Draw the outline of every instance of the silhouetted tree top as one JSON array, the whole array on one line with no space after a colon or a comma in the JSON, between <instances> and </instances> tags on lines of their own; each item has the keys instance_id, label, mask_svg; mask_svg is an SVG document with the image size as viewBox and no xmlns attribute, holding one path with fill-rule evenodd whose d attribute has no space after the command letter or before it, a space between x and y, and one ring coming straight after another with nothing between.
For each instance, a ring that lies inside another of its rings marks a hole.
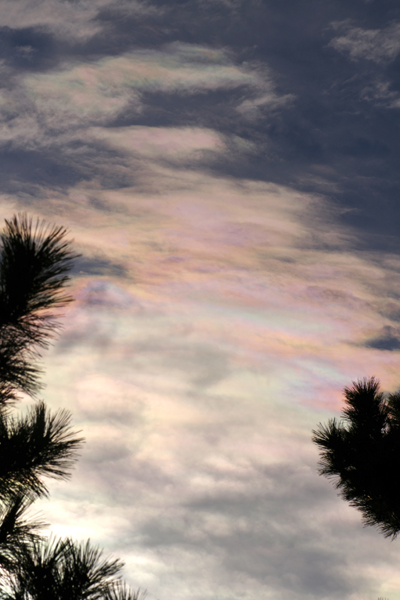
<instances>
[{"instance_id":1,"label":"silhouetted tree top","mask_svg":"<svg viewBox=\"0 0 400 600\"><path fill-rule=\"evenodd\" d=\"M21 495L36 497L46 495L48 490L41 477L66 478L75 458L75 454L83 440L71 432L69 413L62 410L52 415L43 402L38 402L24 417L12 418L6 408L17 399L17 391L23 391L33 395L39 388L38 376L40 372L35 363L40 356L40 348L46 347L59 326L51 309L61 307L73 299L64 292L69 279L68 272L76 255L70 249L70 243L66 238L66 229L54 226L49 227L39 220L35 224L23 213L7 221L4 231L0 235L0 459L0 499L14 497L17 504Z\"/></svg>"},{"instance_id":2,"label":"silhouetted tree top","mask_svg":"<svg viewBox=\"0 0 400 600\"><path fill-rule=\"evenodd\" d=\"M40 356L40 348L46 347L50 338L53 338L58 326L52 309L64 306L73 299L64 292L69 280L68 273L72 265L72 260L78 256L71 251L65 228L55 226L49 227L39 220L34 224L25 214L19 214L6 223L5 229L0 236L0 405L15 399L15 389L34 395L40 388L38 377L40 370L35 363Z\"/></svg>"},{"instance_id":3,"label":"silhouetted tree top","mask_svg":"<svg viewBox=\"0 0 400 600\"><path fill-rule=\"evenodd\" d=\"M400 393L385 395L380 391L379 381L373 378L355 382L352 387L344 389L345 405L340 421L331 418L326 425L320 424L313 432L313 442L319 446L321 459L319 473L333 480L342 497L362 512L364 525L375 526L387 537L395 538L400 531L400 486L398 480L400 465Z\"/></svg>"}]
</instances>

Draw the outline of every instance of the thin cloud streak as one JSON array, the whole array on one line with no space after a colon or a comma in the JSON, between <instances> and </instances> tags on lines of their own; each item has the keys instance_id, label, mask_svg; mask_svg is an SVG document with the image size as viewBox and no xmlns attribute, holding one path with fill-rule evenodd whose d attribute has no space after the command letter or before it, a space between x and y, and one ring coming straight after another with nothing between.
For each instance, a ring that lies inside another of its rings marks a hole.
<instances>
[{"instance_id":1,"label":"thin cloud streak","mask_svg":"<svg viewBox=\"0 0 400 600\"><path fill-rule=\"evenodd\" d=\"M89 4L79 0L75 2L62 2L55 0L40 0L33 3L28 0L19 0L15 2L11 0L1 0L0 5L1 15L1 26L13 29L34 28L45 29L65 40L77 42L90 38L101 32L103 26L95 19L103 9L115 6L127 14L135 14L139 17L149 11L145 3L136 2L135 0L114 2L107 0L92 0Z\"/></svg>"},{"instance_id":2,"label":"thin cloud streak","mask_svg":"<svg viewBox=\"0 0 400 600\"><path fill-rule=\"evenodd\" d=\"M343 34L333 38L330 45L338 51L349 54L352 60L366 59L378 63L393 60L400 52L400 23L392 23L384 29L364 29L352 26L349 22L333 23L334 28Z\"/></svg>"}]
</instances>

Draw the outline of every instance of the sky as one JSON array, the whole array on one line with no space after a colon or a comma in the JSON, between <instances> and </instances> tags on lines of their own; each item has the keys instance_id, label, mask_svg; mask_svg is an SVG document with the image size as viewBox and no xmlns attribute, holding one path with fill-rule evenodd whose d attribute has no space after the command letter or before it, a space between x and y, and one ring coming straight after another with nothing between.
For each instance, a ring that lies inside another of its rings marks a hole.
<instances>
[{"instance_id":1,"label":"sky","mask_svg":"<svg viewBox=\"0 0 400 600\"><path fill-rule=\"evenodd\" d=\"M50 482L51 498L34 505L51 524L50 533L90 541L125 561L124 577L134 589L147 589L147 600L400 600L400 541L388 541L376 529L363 527L361 515L340 498L331 482L318 475L318 450L311 441L312 430L342 412L344 387L361 378L376 376L387 393L400 388L400 68L400 6L395 0L0 0L0 215L4 220L19 212L66 227L77 253L70 290L76 301L64 311L62 333L44 357L44 399L52 409L67 408L86 441L69 482Z\"/></svg>"}]
</instances>

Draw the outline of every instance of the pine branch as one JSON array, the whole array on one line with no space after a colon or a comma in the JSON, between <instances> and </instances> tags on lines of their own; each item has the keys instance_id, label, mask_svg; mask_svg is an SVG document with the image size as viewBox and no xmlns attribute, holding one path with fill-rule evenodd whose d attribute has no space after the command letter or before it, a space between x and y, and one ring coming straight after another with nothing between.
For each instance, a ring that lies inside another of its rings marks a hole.
<instances>
[{"instance_id":1,"label":"pine branch","mask_svg":"<svg viewBox=\"0 0 400 600\"><path fill-rule=\"evenodd\" d=\"M90 541L83 544L76 544L70 539L60 540L51 539L32 542L30 546L24 546L20 553L18 565L11 575L9 585L10 591L2 596L0 591L0 600L41 600L45 598L61 600L139 600L140 593L132 593L120 578L120 572L123 565L121 561L113 559L102 559L102 551L90 545Z\"/></svg>"},{"instance_id":2,"label":"pine branch","mask_svg":"<svg viewBox=\"0 0 400 600\"><path fill-rule=\"evenodd\" d=\"M33 504L34 498L28 495L21 495L19 496L12 496L5 500L0 508L0 567L9 571L14 571L19 563L21 549L39 539L39 535L38 531L48 525L41 520L35 519L26 520L23 515L29 507Z\"/></svg>"},{"instance_id":3,"label":"pine branch","mask_svg":"<svg viewBox=\"0 0 400 600\"><path fill-rule=\"evenodd\" d=\"M42 401L32 407L26 416L15 419L0 413L0 445L2 457L0 464L0 498L11 494L17 496L28 492L38 496L47 495L48 491L42 480L43 475L58 479L68 479L69 471L76 459L75 453L82 446L83 438L78 438L71 430L70 422L71 418L67 411L61 410L52 415Z\"/></svg>"},{"instance_id":4,"label":"pine branch","mask_svg":"<svg viewBox=\"0 0 400 600\"><path fill-rule=\"evenodd\" d=\"M361 511L364 524L368 526L375 526L387 537L395 538L400 531L400 491L396 475L400 465L400 394L389 395L387 399L379 390L379 381L373 379L354 382L352 388L345 388L345 405L340 423L332 419L325 425L319 424L318 429L313 431L313 442L319 446L320 452L319 473L334 480L336 487L344 499Z\"/></svg>"},{"instance_id":5,"label":"pine branch","mask_svg":"<svg viewBox=\"0 0 400 600\"><path fill-rule=\"evenodd\" d=\"M35 363L40 356L40 348L47 347L50 339L54 338L59 326L54 314L50 309L63 307L73 299L63 292L70 279L68 273L72 265L72 260L79 256L70 250L70 243L66 238L66 228L56 226L48 227L42 222L38 220L35 225L25 214L19 214L6 223L5 229L0 235L1 247L0 270L0 380L4 386L8 384L32 395L39 390L38 377L41 371ZM4 402L11 398L6 394L2 397L0 388L0 401Z\"/></svg>"}]
</instances>

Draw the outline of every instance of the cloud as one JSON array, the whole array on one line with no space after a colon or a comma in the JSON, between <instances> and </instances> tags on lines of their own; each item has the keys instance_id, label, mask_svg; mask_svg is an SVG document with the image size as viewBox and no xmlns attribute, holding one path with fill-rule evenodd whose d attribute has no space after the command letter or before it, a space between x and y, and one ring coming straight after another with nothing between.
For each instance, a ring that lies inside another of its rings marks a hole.
<instances>
[{"instance_id":1,"label":"cloud","mask_svg":"<svg viewBox=\"0 0 400 600\"><path fill-rule=\"evenodd\" d=\"M400 96L398 92L392 89L390 83L381 79L375 79L368 85L363 88L361 92L361 98L365 100L373 102L376 105L391 109L396 109L400 108Z\"/></svg>"},{"instance_id":2,"label":"cloud","mask_svg":"<svg viewBox=\"0 0 400 600\"><path fill-rule=\"evenodd\" d=\"M192 487L192 493L198 495L187 503L188 515L179 509L166 517L150 519L140 530L144 544L150 550L164 547L174 554L180 549L189 549L200 557L208 552L214 552L221 563L218 585L230 586L232 592L240 593L249 598L266 590L267 594L274 591L276 598L285 598L289 594L294 598L300 598L304 595L323 593L333 598L342 597L344 593L350 594L356 582L349 577L347 582L343 579L344 561L340 557L339 548L335 549L338 558L331 560L320 541L322 532L307 525L299 528L302 518L307 524L314 507L322 502L328 507L329 503L322 490L314 481L312 471L306 468L296 470L289 466L271 467L262 467L254 465L239 473L232 471L231 475L213 472L203 475L203 482ZM276 519L280 504L287 517L286 526ZM308 506L309 514L300 514L303 506ZM212 597L211 590L203 590L207 597ZM358 578L357 585L364 587L362 578ZM200 599L202 592L198 592L193 598ZM250 581L252 592L245 590ZM311 488L315 492L312 500Z\"/></svg>"},{"instance_id":3,"label":"cloud","mask_svg":"<svg viewBox=\"0 0 400 600\"><path fill-rule=\"evenodd\" d=\"M207 151L224 152L226 148L223 140L215 131L197 127L151 127L131 126L133 127L103 128L92 128L88 130L88 139L94 138L96 141L100 140L120 151L122 148L131 155L139 157L147 162L147 160L177 163L181 164L187 161L200 160Z\"/></svg>"},{"instance_id":4,"label":"cloud","mask_svg":"<svg viewBox=\"0 0 400 600\"><path fill-rule=\"evenodd\" d=\"M211 126L153 126L150 106L148 119L151 125L122 126L119 120L129 114L131 122L146 121L148 95L156 96L168 94L185 102L185 98L204 95L236 92L236 101L229 109L234 119L254 122L286 106L289 97L278 95L269 70L255 63L239 63L230 51L192 44L171 43L158 50L138 50L119 56L113 56L84 63L66 62L56 69L13 76L8 67L9 86L0 91L0 143L4 150L4 164L8 165L2 183L3 192L25 194L28 199L42 194L42 186L48 184L54 189L74 185L78 181L96 181L106 188L127 187L138 179L140 171L150 169L152 162L195 165L206 170L219 161L239 160L243 154L249 163L257 148L244 138L218 133L219 113L226 111L221 100ZM137 147L136 158L131 155L132 144Z\"/></svg>"},{"instance_id":5,"label":"cloud","mask_svg":"<svg viewBox=\"0 0 400 600\"><path fill-rule=\"evenodd\" d=\"M101 24L95 19L103 8L111 8L115 5L123 12L135 13L139 15L145 14L148 10L146 4L135 0L114 2L107 0L93 0L89 3L79 0L75 2L65 2L58 0L38 0L33 3L28 0L0 0L1 19L2 25L17 30L29 28L34 28L48 31L65 40L77 42L91 37L101 30Z\"/></svg>"},{"instance_id":6,"label":"cloud","mask_svg":"<svg viewBox=\"0 0 400 600\"><path fill-rule=\"evenodd\" d=\"M56 71L26 75L19 80L19 85L12 91L4 91L0 99L0 117L3 121L0 138L17 146L26 145L40 147L44 142L55 144L54 138L50 141L48 136L67 132L71 137L71 131L94 125L110 124L123 111L128 109L139 114L145 109L142 96L143 92L171 93L186 95L221 90L243 89L243 96L250 95L249 99L242 100L236 109L243 114L252 113L262 106L274 108L287 102L287 97L278 97L269 73L251 65L237 65L226 51L196 45L172 43L159 50L138 50L122 56L109 57L85 64L65 65Z\"/></svg>"},{"instance_id":7,"label":"cloud","mask_svg":"<svg viewBox=\"0 0 400 600\"><path fill-rule=\"evenodd\" d=\"M54 215L74 233L76 249L91 259L87 268L101 270L90 277L84 273L72 286L76 302L67 309L62 337L46 359L47 371L45 397L53 408L68 406L87 441L70 484L51 483L52 500L39 505L56 533L91 539L126 559L126 577L133 585L148 588L155 598L212 600L217 592L237 597L305 598L353 596L357 600L380 587L377 557L385 554L387 582L396 585L398 552L373 530L363 530L359 514L337 498L333 488L316 474L317 454L310 441L311 429L342 408L341 388L358 376L377 374L386 389L394 390L398 382L397 354L366 345L382 327L398 327L400 287L399 259L351 251L351 232L340 228L335 215L320 197L312 197L289 188L258 182L223 178L159 161L168 130L146 132L146 128L109 128L109 143L125 145L128 160L140 156L140 147L149 166L134 187L106 190L80 185L49 197L35 208ZM171 131L171 155L192 151L214 145L217 140L211 132L194 131L193 141L183 129ZM349 566L357 562L357 573Z\"/></svg>"},{"instance_id":8,"label":"cloud","mask_svg":"<svg viewBox=\"0 0 400 600\"><path fill-rule=\"evenodd\" d=\"M340 52L348 54L352 60L366 59L379 64L395 59L400 52L400 24L394 22L384 29L364 29L352 26L349 21L335 22L333 26L340 34L333 38L329 45Z\"/></svg>"},{"instance_id":9,"label":"cloud","mask_svg":"<svg viewBox=\"0 0 400 600\"><path fill-rule=\"evenodd\" d=\"M75 277L78 276L86 276L84 277L93 276L111 276L117 278L123 278L127 276L127 270L124 265L119 264L98 254L97 256L89 257L81 256L74 261L74 265L71 271L71 275Z\"/></svg>"},{"instance_id":10,"label":"cloud","mask_svg":"<svg viewBox=\"0 0 400 600\"><path fill-rule=\"evenodd\" d=\"M379 334L365 342L365 347L375 348L380 350L395 351L400 350L400 336L399 331L395 328L388 325L383 327Z\"/></svg>"}]
</instances>

